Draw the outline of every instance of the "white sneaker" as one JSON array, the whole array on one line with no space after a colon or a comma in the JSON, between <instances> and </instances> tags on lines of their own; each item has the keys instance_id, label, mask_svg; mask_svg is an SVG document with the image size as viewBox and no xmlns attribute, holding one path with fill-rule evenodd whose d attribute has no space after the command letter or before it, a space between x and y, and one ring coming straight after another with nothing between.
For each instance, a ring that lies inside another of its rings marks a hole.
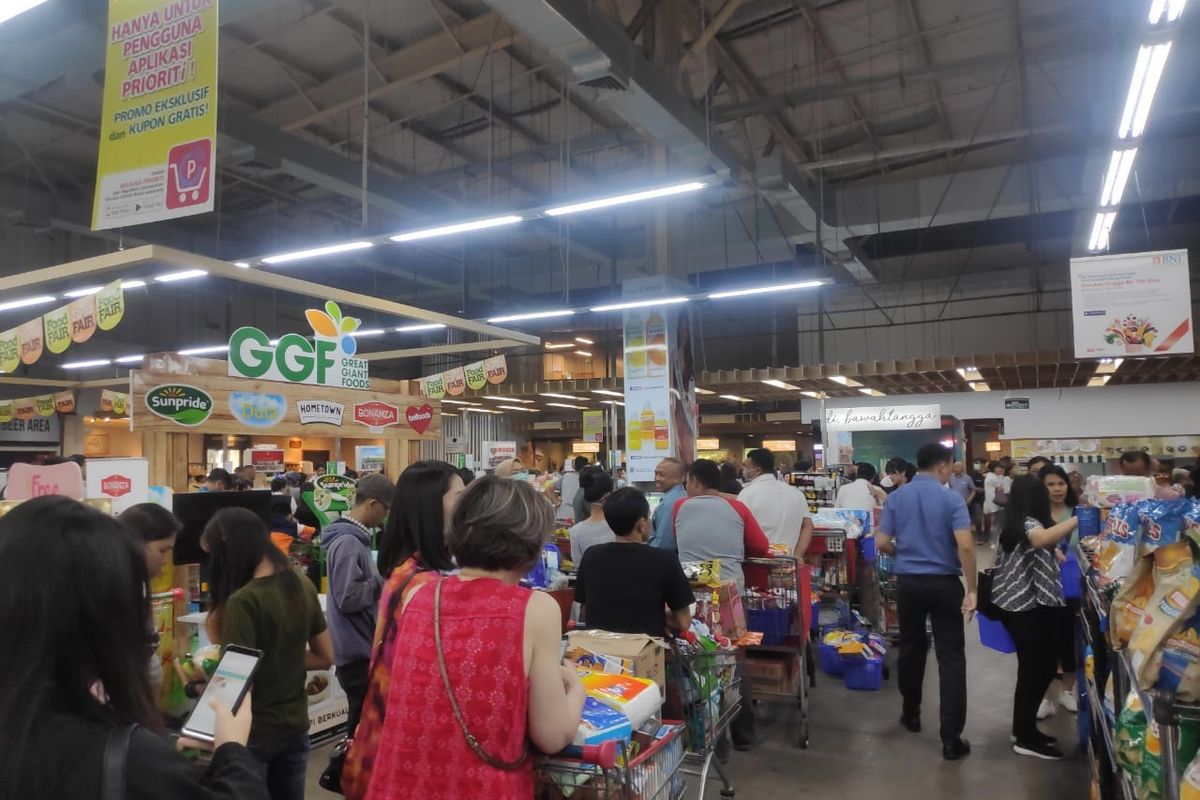
<instances>
[{"instance_id":1,"label":"white sneaker","mask_svg":"<svg viewBox=\"0 0 1200 800\"><path fill-rule=\"evenodd\" d=\"M1077 713L1078 709L1077 701L1074 692L1062 692L1058 699L1058 704L1072 714Z\"/></svg>"},{"instance_id":2,"label":"white sneaker","mask_svg":"<svg viewBox=\"0 0 1200 800\"><path fill-rule=\"evenodd\" d=\"M1036 715L1038 720L1044 720L1052 716L1056 713L1056 707L1054 703L1043 699L1040 704Z\"/></svg>"}]
</instances>

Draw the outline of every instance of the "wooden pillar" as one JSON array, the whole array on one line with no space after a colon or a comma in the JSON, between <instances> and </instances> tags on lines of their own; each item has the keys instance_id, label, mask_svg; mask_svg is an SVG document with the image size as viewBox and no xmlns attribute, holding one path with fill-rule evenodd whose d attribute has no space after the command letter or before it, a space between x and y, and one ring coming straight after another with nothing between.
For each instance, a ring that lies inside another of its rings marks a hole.
<instances>
[{"instance_id":1,"label":"wooden pillar","mask_svg":"<svg viewBox=\"0 0 1200 800\"><path fill-rule=\"evenodd\" d=\"M188 488L188 434L162 431L147 431L142 434L143 455L149 460L149 484L167 486L177 492L186 492Z\"/></svg>"}]
</instances>

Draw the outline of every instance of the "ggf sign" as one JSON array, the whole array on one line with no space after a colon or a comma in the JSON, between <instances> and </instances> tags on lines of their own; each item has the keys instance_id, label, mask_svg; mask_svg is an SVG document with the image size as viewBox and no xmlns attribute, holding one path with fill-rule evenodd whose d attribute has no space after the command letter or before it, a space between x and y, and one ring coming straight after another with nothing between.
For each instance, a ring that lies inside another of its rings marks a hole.
<instances>
[{"instance_id":1,"label":"ggf sign","mask_svg":"<svg viewBox=\"0 0 1200 800\"><path fill-rule=\"evenodd\" d=\"M228 375L248 378L359 389L369 389L367 361L353 357L356 351L356 341L353 334L362 323L357 318L343 317L338 305L330 301L325 304L325 311L310 309L306 311L306 317L313 330L312 340L298 333L285 334L273 344L263 330L250 326L239 327L230 337L228 355Z\"/></svg>"}]
</instances>

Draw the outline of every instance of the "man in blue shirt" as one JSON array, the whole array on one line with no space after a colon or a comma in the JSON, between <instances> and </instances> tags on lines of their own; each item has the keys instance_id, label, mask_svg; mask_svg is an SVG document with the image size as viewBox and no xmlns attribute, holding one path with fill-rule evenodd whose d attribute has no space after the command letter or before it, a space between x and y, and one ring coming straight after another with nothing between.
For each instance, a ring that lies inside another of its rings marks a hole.
<instances>
[{"instance_id":1,"label":"man in blue shirt","mask_svg":"<svg viewBox=\"0 0 1200 800\"><path fill-rule=\"evenodd\" d=\"M685 474L685 467L679 459L669 457L662 460L655 469L655 486L664 496L655 510L652 518L653 530L649 545L674 552L677 548L673 526L673 510L677 501L687 496L683 481Z\"/></svg>"},{"instance_id":2,"label":"man in blue shirt","mask_svg":"<svg viewBox=\"0 0 1200 800\"><path fill-rule=\"evenodd\" d=\"M883 511L881 530L877 535L878 550L895 556L894 572L897 577L897 609L901 638L897 678L904 703L900 723L911 732L920 732L920 714L927 649L926 618L931 620L940 680L940 732L945 760L959 760L970 753L970 745L961 735L965 725L967 700L964 622L975 612L977 579L975 549L968 509L962 495L945 487L951 475L952 450L932 442L919 448L917 456L918 473L913 481L890 495ZM965 593L960 575L966 578Z\"/></svg>"}]
</instances>

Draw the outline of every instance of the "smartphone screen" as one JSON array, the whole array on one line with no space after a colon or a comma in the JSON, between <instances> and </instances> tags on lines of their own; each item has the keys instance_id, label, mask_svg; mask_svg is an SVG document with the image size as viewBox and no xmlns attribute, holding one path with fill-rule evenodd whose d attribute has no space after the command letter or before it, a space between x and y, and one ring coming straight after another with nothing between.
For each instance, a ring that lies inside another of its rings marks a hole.
<instances>
[{"instance_id":1,"label":"smartphone screen","mask_svg":"<svg viewBox=\"0 0 1200 800\"><path fill-rule=\"evenodd\" d=\"M214 738L215 715L209 703L215 699L235 712L245 691L262 654L241 649L227 648L203 694L199 699L183 730L183 734L210 742Z\"/></svg>"}]
</instances>

